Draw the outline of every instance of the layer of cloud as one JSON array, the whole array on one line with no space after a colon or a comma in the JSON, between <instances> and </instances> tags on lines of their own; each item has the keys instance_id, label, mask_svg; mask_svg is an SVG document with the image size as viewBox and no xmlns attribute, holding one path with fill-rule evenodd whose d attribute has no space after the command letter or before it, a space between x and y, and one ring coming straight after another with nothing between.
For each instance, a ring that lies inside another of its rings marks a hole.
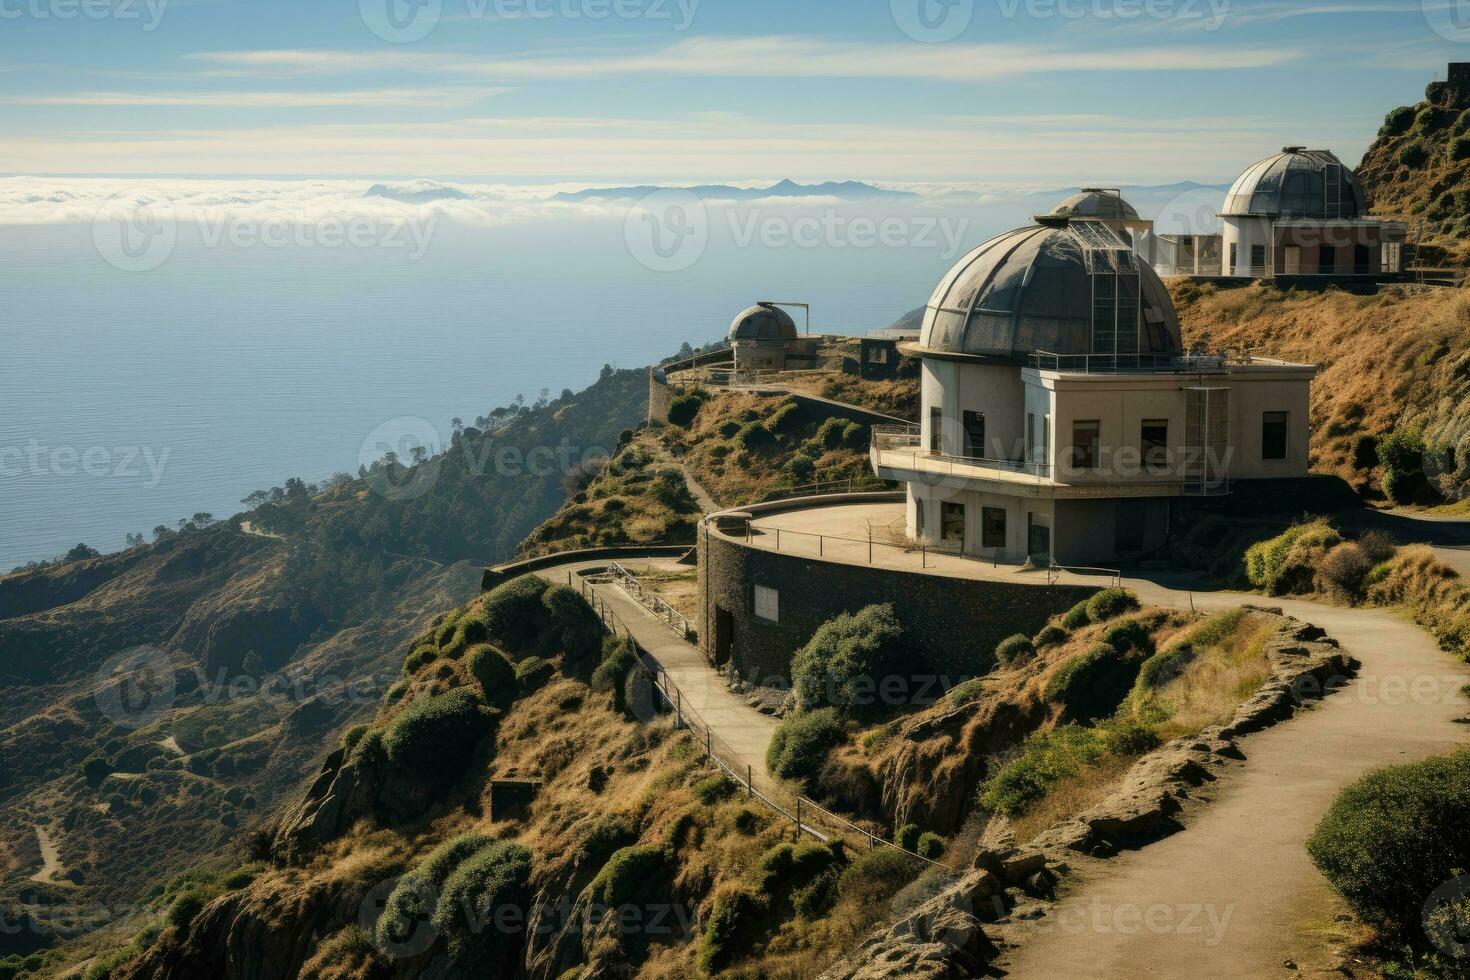
<instances>
[{"instance_id":1,"label":"layer of cloud","mask_svg":"<svg viewBox=\"0 0 1470 980\"><path fill-rule=\"evenodd\" d=\"M7 101L14 105L141 107L294 108L333 107L445 107L466 105L511 91L505 88L380 89L329 92L315 91L143 92L97 91L64 94L11 96Z\"/></svg>"}]
</instances>

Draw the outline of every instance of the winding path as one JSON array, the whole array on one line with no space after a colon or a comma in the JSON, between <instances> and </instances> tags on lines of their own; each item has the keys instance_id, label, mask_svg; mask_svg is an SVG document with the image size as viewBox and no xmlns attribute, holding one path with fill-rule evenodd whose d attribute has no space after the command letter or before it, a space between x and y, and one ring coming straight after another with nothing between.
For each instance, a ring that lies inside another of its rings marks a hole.
<instances>
[{"instance_id":1,"label":"winding path","mask_svg":"<svg viewBox=\"0 0 1470 980\"><path fill-rule=\"evenodd\" d=\"M1470 740L1470 729L1453 723L1470 711L1459 688L1470 681L1470 668L1441 651L1430 636L1393 610L1342 608L1297 600L1269 600L1287 613L1325 629L1363 663L1359 675L1346 688L1283 725L1248 737L1241 743L1249 763L1230 772L1212 787L1213 802L1191 814L1185 832L1107 862L1079 859L1075 883L1055 910L1032 927L1012 933L1022 944L1000 967L1015 978L1264 977L1324 974L1335 966L1329 946L1333 917L1342 904L1309 859L1304 843L1338 792L1368 770L1448 752ZM1188 607L1191 595L1144 579L1124 582L1147 603ZM1195 607L1209 611L1268 601L1241 593L1193 594Z\"/></svg>"}]
</instances>

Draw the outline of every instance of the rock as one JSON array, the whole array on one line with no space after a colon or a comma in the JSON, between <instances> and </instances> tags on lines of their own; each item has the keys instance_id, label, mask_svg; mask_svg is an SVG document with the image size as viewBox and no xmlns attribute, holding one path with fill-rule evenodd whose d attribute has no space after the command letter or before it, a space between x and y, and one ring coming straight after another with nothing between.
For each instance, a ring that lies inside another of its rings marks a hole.
<instances>
[{"instance_id":1,"label":"rock","mask_svg":"<svg viewBox=\"0 0 1470 980\"><path fill-rule=\"evenodd\" d=\"M999 877L1011 885L1019 885L1028 878L1045 868L1046 864L1045 855L1039 851L1030 851L1020 853L1002 861Z\"/></svg>"}]
</instances>

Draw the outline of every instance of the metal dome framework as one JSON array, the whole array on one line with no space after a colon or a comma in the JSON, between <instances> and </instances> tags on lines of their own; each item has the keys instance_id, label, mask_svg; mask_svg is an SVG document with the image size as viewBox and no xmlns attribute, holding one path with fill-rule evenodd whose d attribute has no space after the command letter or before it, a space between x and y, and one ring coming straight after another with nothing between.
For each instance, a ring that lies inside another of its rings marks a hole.
<instances>
[{"instance_id":1,"label":"metal dome framework","mask_svg":"<svg viewBox=\"0 0 1470 980\"><path fill-rule=\"evenodd\" d=\"M727 338L734 344L773 344L784 345L796 341L799 335L795 321L786 311L771 303L760 303L745 310L734 318Z\"/></svg>"},{"instance_id":2,"label":"metal dome framework","mask_svg":"<svg viewBox=\"0 0 1470 980\"><path fill-rule=\"evenodd\" d=\"M918 352L1023 362L1038 353L1065 356L1092 355L1177 355L1182 348L1178 317L1161 279L1113 230L1100 221L1041 218L1038 224L1013 230L984 243L960 260L939 283L929 302Z\"/></svg>"},{"instance_id":3,"label":"metal dome framework","mask_svg":"<svg viewBox=\"0 0 1470 980\"><path fill-rule=\"evenodd\" d=\"M1256 162L1239 176L1226 196L1221 217L1266 217L1292 219L1357 220L1367 213L1366 199L1355 174L1330 151L1288 146L1280 153Z\"/></svg>"},{"instance_id":4,"label":"metal dome framework","mask_svg":"<svg viewBox=\"0 0 1470 980\"><path fill-rule=\"evenodd\" d=\"M1140 216L1136 209L1122 197L1119 188L1084 187L1055 206L1050 213L1051 217L1079 219L1093 219L1119 222L1140 220Z\"/></svg>"}]
</instances>

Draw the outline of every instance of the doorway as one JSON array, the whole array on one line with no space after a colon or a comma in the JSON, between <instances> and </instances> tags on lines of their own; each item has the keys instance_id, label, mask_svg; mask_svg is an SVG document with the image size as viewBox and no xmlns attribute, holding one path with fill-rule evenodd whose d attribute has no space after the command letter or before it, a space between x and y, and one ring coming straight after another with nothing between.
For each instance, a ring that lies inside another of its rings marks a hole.
<instances>
[{"instance_id":1,"label":"doorway","mask_svg":"<svg viewBox=\"0 0 1470 980\"><path fill-rule=\"evenodd\" d=\"M1040 564L1050 564L1052 556L1050 528L1046 517L1032 513L1028 513L1028 556L1033 563Z\"/></svg>"},{"instance_id":2,"label":"doorway","mask_svg":"<svg viewBox=\"0 0 1470 980\"><path fill-rule=\"evenodd\" d=\"M715 666L722 668L728 664L731 658L735 626L732 613L727 609L716 606L714 638L714 650Z\"/></svg>"}]
</instances>

